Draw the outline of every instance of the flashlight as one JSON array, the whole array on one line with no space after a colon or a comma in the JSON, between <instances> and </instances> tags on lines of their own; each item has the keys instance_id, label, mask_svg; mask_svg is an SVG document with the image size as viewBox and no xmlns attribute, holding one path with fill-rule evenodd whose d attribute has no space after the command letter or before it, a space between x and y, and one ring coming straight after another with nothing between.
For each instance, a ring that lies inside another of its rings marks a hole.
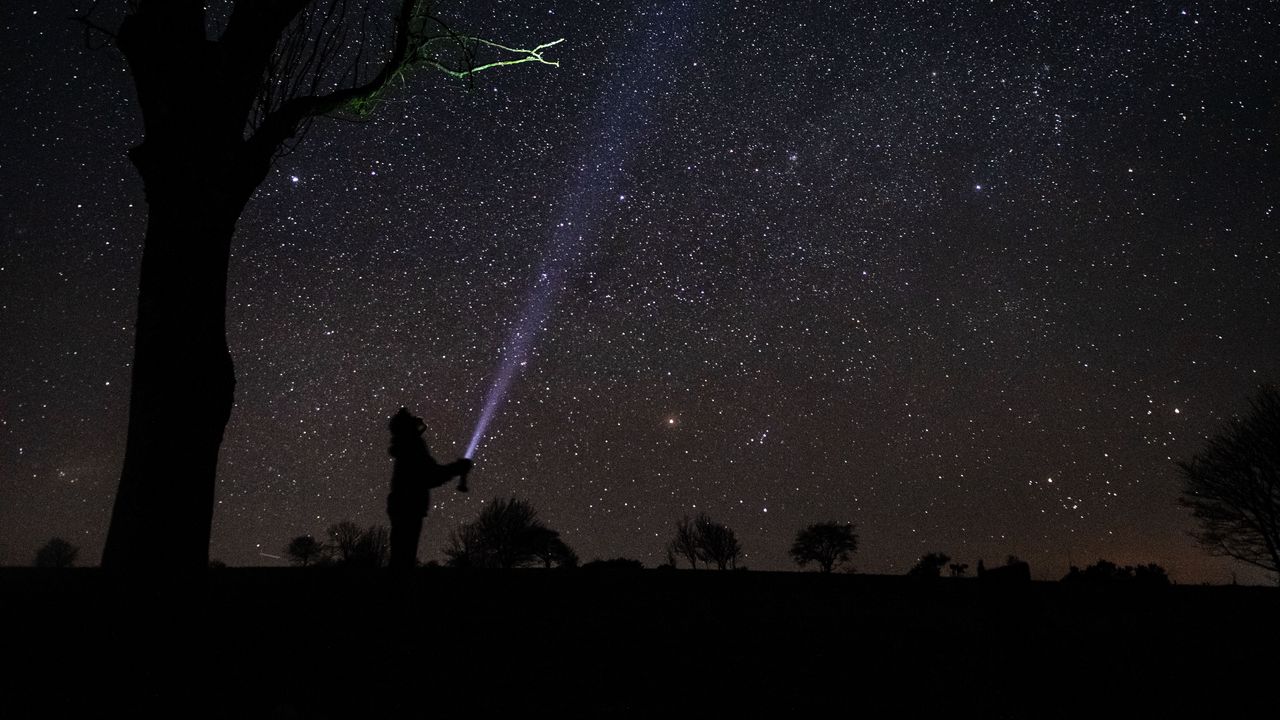
<instances>
[{"instance_id":1,"label":"flashlight","mask_svg":"<svg viewBox=\"0 0 1280 720\"><path fill-rule=\"evenodd\" d=\"M457 487L457 491L465 493L469 491L467 483L468 476L472 466L472 462L470 458L464 458L466 461L466 467L459 475L459 479Z\"/></svg>"}]
</instances>

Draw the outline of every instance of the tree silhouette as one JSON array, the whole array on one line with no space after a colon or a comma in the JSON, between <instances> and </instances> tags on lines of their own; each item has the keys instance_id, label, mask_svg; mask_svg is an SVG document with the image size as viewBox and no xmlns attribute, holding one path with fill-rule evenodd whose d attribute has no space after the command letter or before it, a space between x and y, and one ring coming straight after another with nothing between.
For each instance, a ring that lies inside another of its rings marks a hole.
<instances>
[{"instance_id":1,"label":"tree silhouette","mask_svg":"<svg viewBox=\"0 0 1280 720\"><path fill-rule=\"evenodd\" d=\"M322 559L325 553L324 545L310 535L304 535L293 538L285 548L285 553L294 564L306 567Z\"/></svg>"},{"instance_id":2,"label":"tree silhouette","mask_svg":"<svg viewBox=\"0 0 1280 720\"><path fill-rule=\"evenodd\" d=\"M659 566L660 569L676 569L678 563L678 559L674 550L674 541L669 541L665 549L665 563Z\"/></svg>"},{"instance_id":3,"label":"tree silhouette","mask_svg":"<svg viewBox=\"0 0 1280 720\"><path fill-rule=\"evenodd\" d=\"M1069 573L1062 578L1062 582L1101 585L1108 585L1117 583L1150 586L1165 586L1169 584L1167 573L1163 567L1154 563L1136 566L1119 566L1112 562L1104 559L1100 559L1083 570L1074 566L1069 569Z\"/></svg>"},{"instance_id":4,"label":"tree silhouette","mask_svg":"<svg viewBox=\"0 0 1280 720\"><path fill-rule=\"evenodd\" d=\"M944 553L935 552L931 552L920 557L915 565L908 571L907 575L912 577L921 578L937 578L941 576L941 571L949 562L952 558Z\"/></svg>"},{"instance_id":5,"label":"tree silhouette","mask_svg":"<svg viewBox=\"0 0 1280 720\"><path fill-rule=\"evenodd\" d=\"M363 530L360 526L349 520L344 520L330 526L326 532L329 539L329 550L335 561L342 563L348 562L358 551L358 546Z\"/></svg>"},{"instance_id":6,"label":"tree silhouette","mask_svg":"<svg viewBox=\"0 0 1280 720\"><path fill-rule=\"evenodd\" d=\"M525 499L494 499L484 507L475 521L463 524L452 531L444 551L448 565L455 567L498 568L506 569L538 564L550 565L553 561L565 566L577 562L577 557L559 537L557 532L546 527L538 518L535 509Z\"/></svg>"},{"instance_id":7,"label":"tree silhouette","mask_svg":"<svg viewBox=\"0 0 1280 720\"><path fill-rule=\"evenodd\" d=\"M384 567L388 564L390 549L388 529L384 525L376 524L363 528L351 520L343 520L329 526L326 532L329 541L323 545L316 544L319 548L319 552L312 552L309 535L296 538L285 548L292 561L298 564L305 564L295 552L295 543L299 552L309 553L310 563L330 563L351 567Z\"/></svg>"},{"instance_id":8,"label":"tree silhouette","mask_svg":"<svg viewBox=\"0 0 1280 720\"><path fill-rule=\"evenodd\" d=\"M1134 566L1132 569L1132 575L1135 583L1149 585L1169 585L1170 581L1166 569L1155 563L1147 563L1149 564Z\"/></svg>"},{"instance_id":9,"label":"tree silhouette","mask_svg":"<svg viewBox=\"0 0 1280 720\"><path fill-rule=\"evenodd\" d=\"M141 264L127 440L124 461L102 560L104 568L154 567L189 571L207 566L218 453L233 402L234 370L224 331L228 264L236 222L277 156L295 146L315 117L339 113L361 116L370 113L389 87L418 68L434 68L459 78L498 65L548 61L541 56L547 45L524 51L454 33L432 14L432 0L402 0L384 3L349 3L345 0L228 0L207 11L205 0L136 0L124 5L124 16L114 31L101 26L91 13L81 18L89 32L107 35L121 52L133 79L145 137L128 155L143 180L148 212ZM514 53L515 58L475 65L478 50Z\"/></svg>"},{"instance_id":10,"label":"tree silhouette","mask_svg":"<svg viewBox=\"0 0 1280 720\"><path fill-rule=\"evenodd\" d=\"M715 565L722 570L736 566L737 559L741 554L742 548L733 531L725 525L713 521L705 512L701 512L691 521L688 516L682 517L677 523L675 536L667 544L665 550L670 565L674 568L677 558L683 557L689 561L691 568L696 569L699 561Z\"/></svg>"},{"instance_id":11,"label":"tree silhouette","mask_svg":"<svg viewBox=\"0 0 1280 720\"><path fill-rule=\"evenodd\" d=\"M578 567L579 559L576 553L561 539L559 532L542 526L537 526L530 530L529 541L535 556L548 569L554 567Z\"/></svg>"},{"instance_id":12,"label":"tree silhouette","mask_svg":"<svg viewBox=\"0 0 1280 720\"><path fill-rule=\"evenodd\" d=\"M969 567L968 563L953 563L948 566L951 577L961 577L965 576Z\"/></svg>"},{"instance_id":13,"label":"tree silhouette","mask_svg":"<svg viewBox=\"0 0 1280 720\"><path fill-rule=\"evenodd\" d=\"M1184 482L1179 503L1191 510L1200 528L1194 535L1211 554L1229 557L1280 574L1280 389L1268 385L1261 388L1251 402L1250 412L1243 418L1232 419L1220 433L1209 440L1205 448L1189 460L1178 462Z\"/></svg>"},{"instance_id":14,"label":"tree silhouette","mask_svg":"<svg viewBox=\"0 0 1280 720\"><path fill-rule=\"evenodd\" d=\"M694 522L698 552L698 558L708 563L713 563L721 570L736 566L737 559L741 554L742 548L733 531L725 525L715 522L705 513L700 513Z\"/></svg>"},{"instance_id":15,"label":"tree silhouette","mask_svg":"<svg viewBox=\"0 0 1280 720\"><path fill-rule=\"evenodd\" d=\"M354 546L353 552L348 557L346 563L353 567L378 568L387 566L390 554L389 530L384 526L375 524L363 530L359 535Z\"/></svg>"},{"instance_id":16,"label":"tree silhouette","mask_svg":"<svg viewBox=\"0 0 1280 720\"><path fill-rule=\"evenodd\" d=\"M798 532L789 553L798 566L803 567L812 562L817 564L821 572L829 573L838 565L849 561L851 554L856 551L858 539L852 523L838 523L834 521L810 524Z\"/></svg>"},{"instance_id":17,"label":"tree silhouette","mask_svg":"<svg viewBox=\"0 0 1280 720\"><path fill-rule=\"evenodd\" d=\"M73 566L79 551L79 547L60 537L53 537L37 551L34 561L35 567L44 568L67 568Z\"/></svg>"},{"instance_id":18,"label":"tree silhouette","mask_svg":"<svg viewBox=\"0 0 1280 720\"><path fill-rule=\"evenodd\" d=\"M687 516L683 516L678 522L675 535L667 547L667 553L673 567L675 566L675 559L682 557L688 560L692 569L696 569L699 558L699 544L697 531L695 525Z\"/></svg>"},{"instance_id":19,"label":"tree silhouette","mask_svg":"<svg viewBox=\"0 0 1280 720\"><path fill-rule=\"evenodd\" d=\"M483 539L479 530L474 523L464 523L451 531L443 551L446 557L446 565L452 567L470 568L475 567L488 567L489 558L483 543Z\"/></svg>"}]
</instances>

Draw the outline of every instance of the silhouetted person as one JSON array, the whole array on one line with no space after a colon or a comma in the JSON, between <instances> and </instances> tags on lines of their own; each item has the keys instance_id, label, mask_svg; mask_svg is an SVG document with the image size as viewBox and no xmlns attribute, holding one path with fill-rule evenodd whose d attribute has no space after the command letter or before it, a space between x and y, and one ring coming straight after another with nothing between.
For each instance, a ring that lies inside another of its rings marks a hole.
<instances>
[{"instance_id":1,"label":"silhouetted person","mask_svg":"<svg viewBox=\"0 0 1280 720\"><path fill-rule=\"evenodd\" d=\"M440 465L431 457L422 434L425 430L424 422L402 407L392 418L389 425L392 438L389 453L395 459L387 505L387 511L391 522L389 567L402 569L414 567L423 520L428 511L430 503L430 489L446 484L456 477L460 479L459 490L465 491L465 479L472 466L472 460L462 458L446 465Z\"/></svg>"}]
</instances>

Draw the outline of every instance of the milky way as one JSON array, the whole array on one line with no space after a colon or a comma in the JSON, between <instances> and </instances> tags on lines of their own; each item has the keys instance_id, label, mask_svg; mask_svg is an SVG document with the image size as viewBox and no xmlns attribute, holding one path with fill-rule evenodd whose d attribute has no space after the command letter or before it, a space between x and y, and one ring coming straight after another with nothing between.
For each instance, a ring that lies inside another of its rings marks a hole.
<instances>
[{"instance_id":1,"label":"milky way","mask_svg":"<svg viewBox=\"0 0 1280 720\"><path fill-rule=\"evenodd\" d=\"M787 569L789 541L803 524L832 518L858 525L858 570L901 573L928 550L990 564L1016 553L1042 578L1060 578L1071 561L1161 562L1179 582L1263 581L1263 575L1206 555L1190 540L1173 461L1190 455L1266 381L1278 381L1277 260L1279 11L1272 3L1131 4L1100 10L1077 3L706 3L481 2L439 9L475 33L524 48L561 37L558 69L532 64L485 73L470 90L441 76L421 77L395 92L372 123L318 122L299 149L278 161L240 221L232 263L227 329L238 372L237 402L222 451L212 555L231 564L271 564L289 539L348 517L364 525L385 521L387 418L402 404L426 418L432 451L444 462L464 453L484 397L545 272L554 304L479 453L470 495L436 492L421 557L438 559L447 532L494 496L526 497L584 558L628 556L656 566L677 519L704 510L737 531L751 569ZM137 276L146 204L125 154L142 133L128 76L114 51L85 49L79 29L46 3L7 3L1 11L3 127L0 137L0 563L23 564L53 534L81 545L83 565L98 559L122 459Z\"/></svg>"}]
</instances>

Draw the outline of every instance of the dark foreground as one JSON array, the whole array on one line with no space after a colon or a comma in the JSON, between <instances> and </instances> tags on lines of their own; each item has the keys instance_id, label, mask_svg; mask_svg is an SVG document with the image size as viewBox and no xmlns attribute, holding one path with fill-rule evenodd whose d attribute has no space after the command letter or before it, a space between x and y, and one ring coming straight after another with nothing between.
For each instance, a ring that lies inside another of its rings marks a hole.
<instances>
[{"instance_id":1,"label":"dark foreground","mask_svg":"<svg viewBox=\"0 0 1280 720\"><path fill-rule=\"evenodd\" d=\"M90 570L52 571L0 569L0 603L7 670L0 682L0 717L148 716L249 718L486 717L550 710L573 716L681 716L697 711L721 717L832 710L844 715L914 717L937 713L981 717L1210 716L1270 703L1279 680L1280 590L1236 587L1074 588L1052 583L994 587L971 579L922 583L896 577L705 571L567 571L459 572L430 568L399 580L377 571L222 568L194 581L139 587Z\"/></svg>"}]
</instances>

